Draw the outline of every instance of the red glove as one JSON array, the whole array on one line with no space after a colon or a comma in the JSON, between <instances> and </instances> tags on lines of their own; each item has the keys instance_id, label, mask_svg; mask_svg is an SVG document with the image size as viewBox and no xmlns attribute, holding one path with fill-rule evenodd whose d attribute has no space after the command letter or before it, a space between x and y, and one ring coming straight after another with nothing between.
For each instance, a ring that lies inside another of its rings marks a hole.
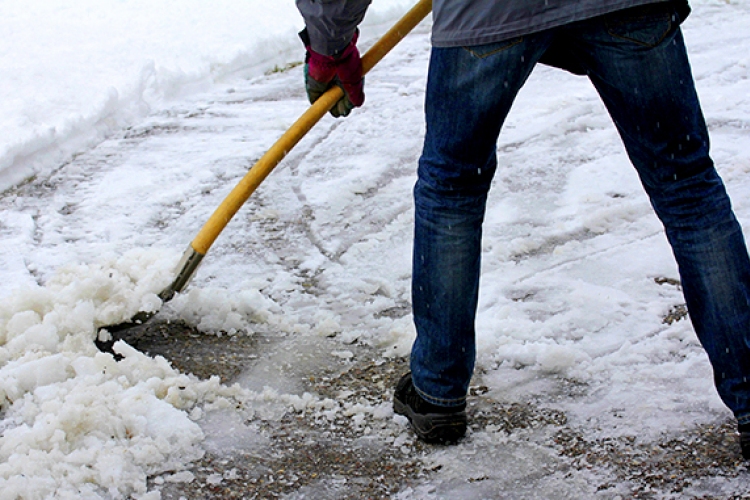
<instances>
[{"instance_id":1,"label":"red glove","mask_svg":"<svg viewBox=\"0 0 750 500\"><path fill-rule=\"evenodd\" d=\"M306 46L307 52L305 68L305 81L307 94L311 103L315 102L325 91L333 85L338 85L344 90L345 96L331 109L331 114L336 117L347 116L353 108L361 106L365 98L363 89L364 83L362 65L359 52L356 46L358 35L356 31L351 41L338 56L326 56L313 51L309 45Z\"/></svg>"}]
</instances>

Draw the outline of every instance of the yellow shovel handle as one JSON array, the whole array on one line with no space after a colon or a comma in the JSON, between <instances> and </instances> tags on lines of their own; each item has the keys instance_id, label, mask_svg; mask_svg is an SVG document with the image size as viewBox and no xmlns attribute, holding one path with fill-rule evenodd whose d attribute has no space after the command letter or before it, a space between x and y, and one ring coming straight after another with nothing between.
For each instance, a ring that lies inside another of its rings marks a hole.
<instances>
[{"instance_id":1,"label":"yellow shovel handle","mask_svg":"<svg viewBox=\"0 0 750 500\"><path fill-rule=\"evenodd\" d=\"M239 182L210 217L191 243L192 249L203 257L218 236L239 209L268 175L306 134L343 96L343 92L338 86L334 86L325 93L313 104L299 118L257 162ZM365 74L371 69L417 25L432 11L432 0L421 0L408 12L374 45L362 57L363 70Z\"/></svg>"}]
</instances>

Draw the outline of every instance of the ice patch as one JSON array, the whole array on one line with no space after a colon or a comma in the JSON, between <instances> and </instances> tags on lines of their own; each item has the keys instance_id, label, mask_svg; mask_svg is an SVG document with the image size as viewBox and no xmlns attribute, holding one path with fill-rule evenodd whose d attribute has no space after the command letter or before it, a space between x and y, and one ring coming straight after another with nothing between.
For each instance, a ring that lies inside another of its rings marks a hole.
<instances>
[{"instance_id":1,"label":"ice patch","mask_svg":"<svg viewBox=\"0 0 750 500\"><path fill-rule=\"evenodd\" d=\"M217 410L206 414L199 423L206 437L204 448L209 452L221 456L237 452L249 453L267 446L267 438L260 433L256 425L245 422L235 410Z\"/></svg>"}]
</instances>

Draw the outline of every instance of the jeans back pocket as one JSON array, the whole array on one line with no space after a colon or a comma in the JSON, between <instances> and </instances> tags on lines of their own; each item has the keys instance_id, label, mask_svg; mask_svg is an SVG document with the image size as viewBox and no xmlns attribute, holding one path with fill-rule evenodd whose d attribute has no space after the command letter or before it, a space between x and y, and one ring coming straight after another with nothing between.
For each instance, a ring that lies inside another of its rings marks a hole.
<instances>
[{"instance_id":1,"label":"jeans back pocket","mask_svg":"<svg viewBox=\"0 0 750 500\"><path fill-rule=\"evenodd\" d=\"M658 46L669 34L673 28L673 11L669 2L661 2L644 6L631 8L616 12L607 16L606 22L608 33L615 38L650 48Z\"/></svg>"},{"instance_id":2,"label":"jeans back pocket","mask_svg":"<svg viewBox=\"0 0 750 500\"><path fill-rule=\"evenodd\" d=\"M461 47L476 58L483 59L504 51L519 44L523 41L523 37L518 37L518 38L492 43L470 46Z\"/></svg>"}]
</instances>

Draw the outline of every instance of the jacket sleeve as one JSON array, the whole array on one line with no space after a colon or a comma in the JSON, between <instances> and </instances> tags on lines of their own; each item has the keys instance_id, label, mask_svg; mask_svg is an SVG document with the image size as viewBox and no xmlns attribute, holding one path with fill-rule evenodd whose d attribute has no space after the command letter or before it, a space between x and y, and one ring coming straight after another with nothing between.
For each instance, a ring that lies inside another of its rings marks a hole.
<instances>
[{"instance_id":1,"label":"jacket sleeve","mask_svg":"<svg viewBox=\"0 0 750 500\"><path fill-rule=\"evenodd\" d=\"M324 55L336 56L349 44L359 24L363 19L371 0L296 0L296 4L305 22L307 36L314 51Z\"/></svg>"}]
</instances>

